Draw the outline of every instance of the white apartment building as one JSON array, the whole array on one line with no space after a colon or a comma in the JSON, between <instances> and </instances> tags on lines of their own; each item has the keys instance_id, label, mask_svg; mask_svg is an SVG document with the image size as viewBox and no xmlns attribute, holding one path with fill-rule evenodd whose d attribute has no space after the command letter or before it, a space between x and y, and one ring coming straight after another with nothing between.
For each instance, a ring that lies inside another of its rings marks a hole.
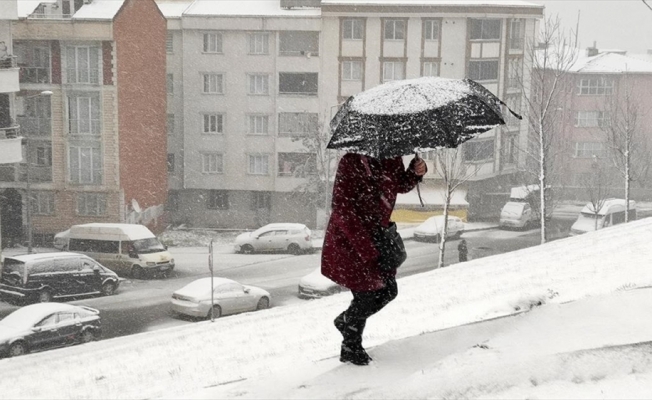
<instances>
[{"instance_id":1,"label":"white apartment building","mask_svg":"<svg viewBox=\"0 0 652 400\"><path fill-rule=\"evenodd\" d=\"M211 227L255 227L270 221L302 222L315 227L318 212L294 188L306 182L315 158L294 136L328 134L328 123L338 105L354 94L390 80L414 78L427 75L475 79L508 103L513 110L521 112L519 75L528 81L524 45L533 40L544 7L526 1L360 0L326 0L214 1L198 0L190 2L158 1L159 6L168 19L168 97L170 198L168 219L172 222ZM486 133L463 146L463 159L479 171L465 190L470 209L477 207L479 213L492 199L481 193L509 186L520 159L516 149L525 147L528 123L510 118L507 125ZM422 193L431 206L441 202L432 173Z\"/></svg>"}]
</instances>

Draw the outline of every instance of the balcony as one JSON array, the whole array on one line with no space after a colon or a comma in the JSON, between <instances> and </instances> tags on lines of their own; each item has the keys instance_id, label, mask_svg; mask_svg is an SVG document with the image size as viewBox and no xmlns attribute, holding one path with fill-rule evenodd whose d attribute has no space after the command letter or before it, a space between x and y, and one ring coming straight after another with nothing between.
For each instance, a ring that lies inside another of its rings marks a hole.
<instances>
[{"instance_id":1,"label":"balcony","mask_svg":"<svg viewBox=\"0 0 652 400\"><path fill-rule=\"evenodd\" d=\"M0 127L0 139L11 139L15 138L19 136L20 127L17 125L12 125L10 126L4 127Z\"/></svg>"},{"instance_id":2,"label":"balcony","mask_svg":"<svg viewBox=\"0 0 652 400\"><path fill-rule=\"evenodd\" d=\"M0 182L21 182L25 183L27 180L27 167L25 163L18 164L0 164ZM52 166L48 166L30 165L30 184L39 183L52 182Z\"/></svg>"},{"instance_id":3,"label":"balcony","mask_svg":"<svg viewBox=\"0 0 652 400\"><path fill-rule=\"evenodd\" d=\"M0 93L11 93L19 91L19 69L17 65L15 56L6 56L0 59Z\"/></svg>"}]
</instances>

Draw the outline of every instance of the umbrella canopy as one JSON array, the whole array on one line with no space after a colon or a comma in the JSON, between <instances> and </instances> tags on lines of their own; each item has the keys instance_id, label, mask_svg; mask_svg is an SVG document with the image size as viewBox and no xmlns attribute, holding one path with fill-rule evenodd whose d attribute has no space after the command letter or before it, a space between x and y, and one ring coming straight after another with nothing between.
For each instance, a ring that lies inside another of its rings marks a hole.
<instances>
[{"instance_id":1,"label":"umbrella canopy","mask_svg":"<svg viewBox=\"0 0 652 400\"><path fill-rule=\"evenodd\" d=\"M330 122L332 136L327 148L362 154L378 158L388 158L411 154L415 152L444 147L453 148L505 122L500 106L505 104L481 85L469 79L449 79L434 77L425 77L415 79L389 82L360 93L348 99L342 106Z\"/></svg>"}]
</instances>

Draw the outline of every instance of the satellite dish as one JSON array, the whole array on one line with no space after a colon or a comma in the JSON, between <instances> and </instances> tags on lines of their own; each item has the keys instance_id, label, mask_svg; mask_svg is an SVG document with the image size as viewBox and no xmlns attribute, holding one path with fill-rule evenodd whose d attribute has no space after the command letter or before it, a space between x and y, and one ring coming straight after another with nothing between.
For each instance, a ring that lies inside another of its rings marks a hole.
<instances>
[{"instance_id":1,"label":"satellite dish","mask_svg":"<svg viewBox=\"0 0 652 400\"><path fill-rule=\"evenodd\" d=\"M132 205L133 210L139 213L142 211L142 210L139 204L136 199L132 199L131 203Z\"/></svg>"}]
</instances>

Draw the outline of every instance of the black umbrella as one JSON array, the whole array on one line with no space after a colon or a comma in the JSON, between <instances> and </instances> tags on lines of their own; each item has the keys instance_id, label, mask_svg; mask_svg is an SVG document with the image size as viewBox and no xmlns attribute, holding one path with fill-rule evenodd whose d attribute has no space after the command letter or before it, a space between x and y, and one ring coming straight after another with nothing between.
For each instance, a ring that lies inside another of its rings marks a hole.
<instances>
[{"instance_id":1,"label":"black umbrella","mask_svg":"<svg viewBox=\"0 0 652 400\"><path fill-rule=\"evenodd\" d=\"M434 77L424 77L415 79L389 82L360 93L350 98L343 104L330 123L332 135L327 148L362 154L382 159L411 154L415 152L438 148L453 148L505 122L501 108L504 103L481 85L469 79L449 79ZM522 119L519 115L510 110L517 118Z\"/></svg>"}]
</instances>

